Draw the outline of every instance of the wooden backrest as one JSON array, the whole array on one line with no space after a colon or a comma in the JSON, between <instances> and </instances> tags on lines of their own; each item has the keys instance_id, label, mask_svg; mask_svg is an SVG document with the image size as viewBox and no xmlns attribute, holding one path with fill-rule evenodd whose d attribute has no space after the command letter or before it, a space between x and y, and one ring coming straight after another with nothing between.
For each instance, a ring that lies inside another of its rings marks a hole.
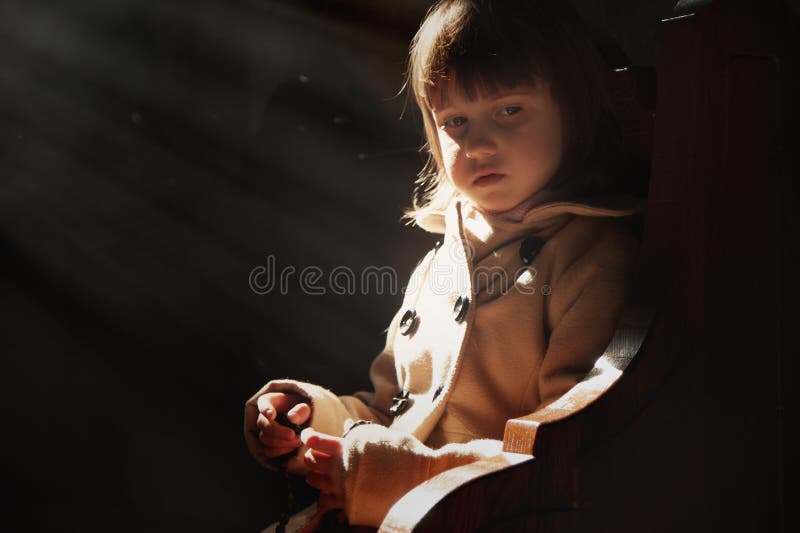
<instances>
[{"instance_id":1,"label":"wooden backrest","mask_svg":"<svg viewBox=\"0 0 800 533\"><path fill-rule=\"evenodd\" d=\"M610 526L615 520L611 505L624 497L640 518L664 509L661 499L681 503L684 509L658 528L675 529L691 515L691 501L703 501L710 507L702 518L710 524L736 526L751 520L753 530L779 523L780 486L768 479L779 480L783 401L782 370L793 364L786 348L791 301L798 296L797 282L788 275L797 265L798 220L792 205L798 198L788 156L789 143L798 144L791 125L798 121L798 20L781 2L761 2L756 11L752 2L729 0L725 2L684 3L675 17L664 21L658 70L658 100L652 167L643 242L631 306L645 313L656 304L658 313L642 347L615 386L601 394L581 384L566 396L564 408L508 422L506 450L532 452L541 463L531 483L547 496L537 499L540 509L571 508ZM732 512L728 502L742 500L741 493L749 496ZM674 453L682 445L690 450Z\"/></svg>"}]
</instances>

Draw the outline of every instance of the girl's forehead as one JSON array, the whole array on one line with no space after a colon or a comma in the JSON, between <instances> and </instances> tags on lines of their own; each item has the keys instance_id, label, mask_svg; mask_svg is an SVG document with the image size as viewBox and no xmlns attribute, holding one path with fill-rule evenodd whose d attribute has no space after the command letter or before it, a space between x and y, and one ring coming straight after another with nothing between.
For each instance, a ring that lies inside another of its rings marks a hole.
<instances>
[{"instance_id":1,"label":"girl's forehead","mask_svg":"<svg viewBox=\"0 0 800 533\"><path fill-rule=\"evenodd\" d=\"M498 84L494 87L488 87L477 82L473 83L471 87L472 98L465 92L461 82L453 77L443 80L429 92L429 99L432 110L436 111L447 108L456 101L466 101L497 98L509 93L520 93L524 92L537 93L540 87L540 78L532 77L530 82L506 86Z\"/></svg>"}]
</instances>

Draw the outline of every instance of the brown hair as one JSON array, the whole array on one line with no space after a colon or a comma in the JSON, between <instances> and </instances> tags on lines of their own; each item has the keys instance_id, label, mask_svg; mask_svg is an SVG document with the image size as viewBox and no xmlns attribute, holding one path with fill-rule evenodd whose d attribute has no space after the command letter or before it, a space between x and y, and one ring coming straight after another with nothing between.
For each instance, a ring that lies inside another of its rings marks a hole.
<instances>
[{"instance_id":1,"label":"brown hair","mask_svg":"<svg viewBox=\"0 0 800 533\"><path fill-rule=\"evenodd\" d=\"M614 176L620 153L621 139L619 128L612 114L607 76L609 70L594 42L592 30L567 0L439 0L429 10L411 43L403 90L410 91L422 113L426 142L420 150L428 153L428 160L418 175L411 208L406 210L404 217L416 222L433 212L442 212L456 192L445 176L437 132L431 109L432 98L440 97L447 80L455 78L468 99L473 100L481 94L533 82L535 75L549 82L552 94L562 113L564 154L559 168L547 186L553 190L568 186L582 196L615 189Z\"/></svg>"}]
</instances>

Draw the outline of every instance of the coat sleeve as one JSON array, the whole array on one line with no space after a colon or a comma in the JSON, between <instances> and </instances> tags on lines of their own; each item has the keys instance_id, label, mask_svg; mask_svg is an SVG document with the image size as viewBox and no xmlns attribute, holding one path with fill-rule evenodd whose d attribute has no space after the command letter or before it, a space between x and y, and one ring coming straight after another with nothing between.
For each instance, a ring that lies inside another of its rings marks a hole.
<instances>
[{"instance_id":1,"label":"coat sleeve","mask_svg":"<svg viewBox=\"0 0 800 533\"><path fill-rule=\"evenodd\" d=\"M602 222L596 232L591 232L583 242L576 244L581 250L553 283L546 307L546 325L551 334L539 374L540 408L559 398L582 379L592 368L612 339L618 319L628 295L638 246L638 242L623 223L613 219Z\"/></svg>"},{"instance_id":2,"label":"coat sleeve","mask_svg":"<svg viewBox=\"0 0 800 533\"><path fill-rule=\"evenodd\" d=\"M344 487L345 510L350 524L379 527L392 505L413 488L443 471L502 453L503 442L495 439L477 439L464 443L451 443L434 450L424 444L411 434L375 424L356 426L345 436L343 445Z\"/></svg>"},{"instance_id":3,"label":"coat sleeve","mask_svg":"<svg viewBox=\"0 0 800 533\"><path fill-rule=\"evenodd\" d=\"M295 393L305 398L311 407L311 419L303 426L308 426L319 432L340 436L350 420L367 420L383 425L391 424L392 416L388 411L394 397L399 391L392 347L399 322L403 312L402 308L394 316L387 330L385 347L371 363L369 372L374 391L361 391L348 395L339 396L330 390L318 385L292 379L276 379L270 381L252 397L251 401L264 394L274 392ZM290 473L305 475L309 470L304 462L303 457L308 448L303 445L297 448L286 464L287 469ZM268 462L268 468L277 469L274 462Z\"/></svg>"},{"instance_id":4,"label":"coat sleeve","mask_svg":"<svg viewBox=\"0 0 800 533\"><path fill-rule=\"evenodd\" d=\"M338 396L330 390L321 386L288 378L271 380L247 402L255 402L258 396L271 392L292 392L304 397L311 406L312 410L311 416L305 425L319 432L337 436L342 435L353 420L368 420L379 425L389 425L394 417L388 412L394 398L399 392L398 378L393 349L400 322L406 309L404 304L396 312L389 325L384 348L372 362L369 372L373 391L359 391L349 395ZM309 448L303 444L294 451L286 463L287 471L294 474L305 475L309 470L302 458ZM423 275L434 254L433 249L417 263L409 281L409 286L417 286L419 277ZM267 461L265 466L274 470L279 469L274 461Z\"/></svg>"}]
</instances>

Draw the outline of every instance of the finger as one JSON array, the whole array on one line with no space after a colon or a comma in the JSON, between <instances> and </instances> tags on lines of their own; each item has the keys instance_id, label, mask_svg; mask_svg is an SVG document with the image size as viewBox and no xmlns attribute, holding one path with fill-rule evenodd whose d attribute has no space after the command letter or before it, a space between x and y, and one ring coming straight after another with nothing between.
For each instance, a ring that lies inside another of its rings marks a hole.
<instances>
[{"instance_id":1,"label":"finger","mask_svg":"<svg viewBox=\"0 0 800 533\"><path fill-rule=\"evenodd\" d=\"M290 440L294 441L297 435L292 429L270 420L263 415L259 415L257 422L257 426L262 432L273 435L275 439Z\"/></svg>"},{"instance_id":2,"label":"finger","mask_svg":"<svg viewBox=\"0 0 800 533\"><path fill-rule=\"evenodd\" d=\"M340 495L333 494L328 492L321 492L318 498L318 508L323 511L331 509L340 509L344 508L344 504L343 500Z\"/></svg>"},{"instance_id":3,"label":"finger","mask_svg":"<svg viewBox=\"0 0 800 533\"><path fill-rule=\"evenodd\" d=\"M304 461L305 464L312 469L318 469L317 467L317 463L316 459L307 452L305 453L303 457Z\"/></svg>"},{"instance_id":4,"label":"finger","mask_svg":"<svg viewBox=\"0 0 800 533\"><path fill-rule=\"evenodd\" d=\"M322 491L327 492L332 492L333 486L330 477L324 474L315 471L311 471L306 474L306 482L310 485Z\"/></svg>"},{"instance_id":5,"label":"finger","mask_svg":"<svg viewBox=\"0 0 800 533\"><path fill-rule=\"evenodd\" d=\"M272 459L290 454L294 449L289 448L287 449L277 449L273 451L271 450L265 450L262 456L268 459Z\"/></svg>"},{"instance_id":6,"label":"finger","mask_svg":"<svg viewBox=\"0 0 800 533\"><path fill-rule=\"evenodd\" d=\"M265 394L258 397L256 403L258 412L270 420L274 420L277 412L275 407L273 403L273 399L270 394Z\"/></svg>"},{"instance_id":7,"label":"finger","mask_svg":"<svg viewBox=\"0 0 800 533\"><path fill-rule=\"evenodd\" d=\"M262 434L271 439L290 441L294 441L300 437L291 429L273 422L274 423L262 423L257 431Z\"/></svg>"},{"instance_id":8,"label":"finger","mask_svg":"<svg viewBox=\"0 0 800 533\"><path fill-rule=\"evenodd\" d=\"M304 423L309 417L311 413L311 407L307 403L303 402L296 405L290 409L287 413L287 418L293 423L298 425Z\"/></svg>"},{"instance_id":9,"label":"finger","mask_svg":"<svg viewBox=\"0 0 800 533\"><path fill-rule=\"evenodd\" d=\"M292 451L297 449L301 447L301 442L296 445L293 443L277 442L271 442L263 445L263 450L279 450Z\"/></svg>"},{"instance_id":10,"label":"finger","mask_svg":"<svg viewBox=\"0 0 800 533\"><path fill-rule=\"evenodd\" d=\"M310 428L305 428L300 434L301 441L308 447L333 455L341 454L342 443L342 439L318 432Z\"/></svg>"},{"instance_id":11,"label":"finger","mask_svg":"<svg viewBox=\"0 0 800 533\"><path fill-rule=\"evenodd\" d=\"M263 445L259 439L259 435L245 430L245 438L248 449L253 456L257 458L262 451Z\"/></svg>"},{"instance_id":12,"label":"finger","mask_svg":"<svg viewBox=\"0 0 800 533\"><path fill-rule=\"evenodd\" d=\"M259 412L257 405L248 401L245 406L245 432L252 431L255 427L256 420Z\"/></svg>"},{"instance_id":13,"label":"finger","mask_svg":"<svg viewBox=\"0 0 800 533\"><path fill-rule=\"evenodd\" d=\"M331 470L332 457L330 455L309 448L304 455L304 462L311 468L320 472L330 474Z\"/></svg>"},{"instance_id":14,"label":"finger","mask_svg":"<svg viewBox=\"0 0 800 533\"><path fill-rule=\"evenodd\" d=\"M298 436L294 434L289 438L276 437L273 432L267 431L261 431L258 438L259 442L266 446L283 446L281 447L289 446L296 447L302 445L302 442Z\"/></svg>"},{"instance_id":15,"label":"finger","mask_svg":"<svg viewBox=\"0 0 800 533\"><path fill-rule=\"evenodd\" d=\"M269 401L269 402L276 413L286 413L296 405L303 402L307 402L306 398L294 392L274 392L265 394L267 399L261 401Z\"/></svg>"},{"instance_id":16,"label":"finger","mask_svg":"<svg viewBox=\"0 0 800 533\"><path fill-rule=\"evenodd\" d=\"M276 457L290 453L297 449L297 447L286 447L274 446L276 447L268 446L264 446L263 453L264 456L270 458Z\"/></svg>"},{"instance_id":17,"label":"finger","mask_svg":"<svg viewBox=\"0 0 800 533\"><path fill-rule=\"evenodd\" d=\"M257 425L258 411L256 404L247 401L245 408L244 433L246 442L251 453L254 453L259 447L258 441L259 429Z\"/></svg>"},{"instance_id":18,"label":"finger","mask_svg":"<svg viewBox=\"0 0 800 533\"><path fill-rule=\"evenodd\" d=\"M245 420L244 429L245 441L248 449L251 454L258 459L258 456L261 452L261 443L259 439L260 435L256 420L258 414L256 406L248 403L245 409Z\"/></svg>"},{"instance_id":19,"label":"finger","mask_svg":"<svg viewBox=\"0 0 800 533\"><path fill-rule=\"evenodd\" d=\"M259 445L263 447L281 447L296 448L302 446L302 442L298 437L296 441L288 440L275 440L268 435L262 434L259 437Z\"/></svg>"}]
</instances>

